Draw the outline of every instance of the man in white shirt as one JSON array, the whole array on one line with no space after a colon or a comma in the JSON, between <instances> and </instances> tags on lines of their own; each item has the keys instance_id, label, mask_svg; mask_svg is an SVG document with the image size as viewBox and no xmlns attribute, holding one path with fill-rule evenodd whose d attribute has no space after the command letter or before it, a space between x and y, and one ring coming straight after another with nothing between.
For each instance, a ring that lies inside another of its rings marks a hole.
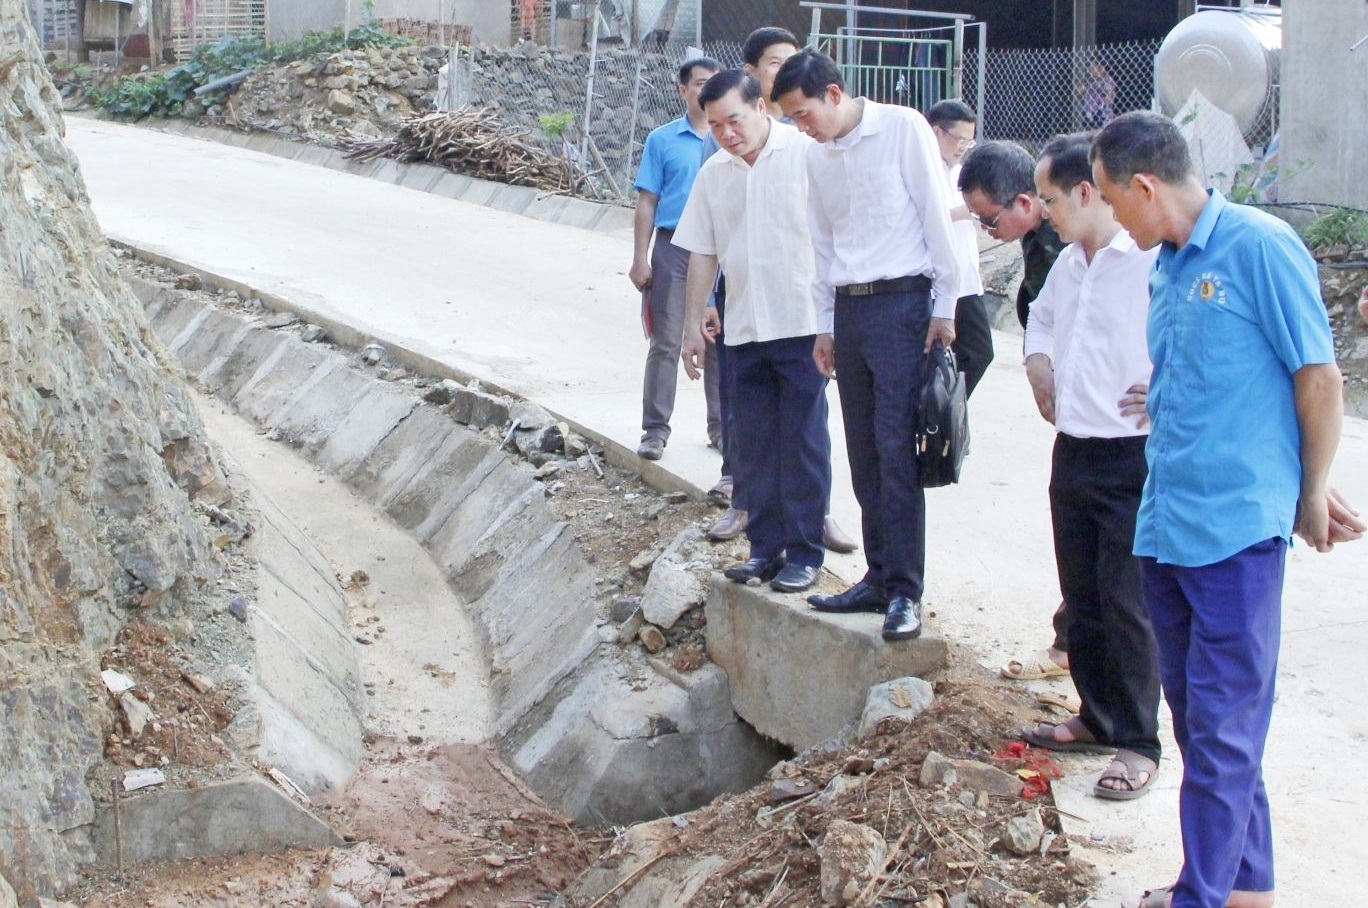
<instances>
[{"instance_id":1,"label":"man in white shirt","mask_svg":"<svg viewBox=\"0 0 1368 908\"><path fill-rule=\"evenodd\" d=\"M849 97L834 61L810 48L789 57L776 76L773 96L800 130L817 140L807 154L809 220L817 267L813 288L818 333L811 355L824 376L837 376L854 491L861 506L867 572L862 580L839 595L810 597L811 605L824 612L884 612L883 639L906 640L920 636L925 564L925 498L914 456L914 411L925 376L926 354L936 340L948 345L954 341L953 315L959 285L944 171L930 126L918 111Z\"/></svg>"},{"instance_id":2,"label":"man in white shirt","mask_svg":"<svg viewBox=\"0 0 1368 908\"><path fill-rule=\"evenodd\" d=\"M1020 733L1031 743L1051 750L1117 753L1093 789L1097 797L1125 801L1146 794L1157 771L1159 682L1155 638L1142 596L1139 561L1132 553L1137 515L1147 471L1145 457L1148 419L1144 409L1151 367L1145 340L1150 276L1158 250L1142 250L1120 226L1092 182L1089 133L1056 137L1045 147L1034 174L1044 212L1068 246L1061 251L1031 309L1025 336L1026 371L1041 415L1057 428L1049 493L1059 582L1068 609L1071 670L1082 704L1080 714L1062 723L1045 722Z\"/></svg>"},{"instance_id":3,"label":"man in white shirt","mask_svg":"<svg viewBox=\"0 0 1368 908\"><path fill-rule=\"evenodd\" d=\"M826 380L811 357L817 322L810 295L815 264L807 227L806 152L811 143L791 126L773 120L767 113L757 78L741 70L727 70L712 77L699 95L710 129L724 152L709 157L697 176L673 240L691 253L686 284L685 347L697 350L704 307L720 266L727 275L726 347L731 375L732 438L737 486L744 489L749 512L746 534L751 546L748 560L726 568L724 575L737 583L768 583L779 592L802 592L815 582L823 560L823 523L830 486L830 444L827 426Z\"/></svg>"},{"instance_id":4,"label":"man in white shirt","mask_svg":"<svg viewBox=\"0 0 1368 908\"><path fill-rule=\"evenodd\" d=\"M935 136L949 186L952 226L960 278L955 314L955 337L954 350L958 367L965 375L966 395L971 395L994 357L991 328L982 296L983 288L979 265L978 232L975 219L958 187L962 158L975 146L976 118L972 109L959 100L947 99L936 103L925 112Z\"/></svg>"}]
</instances>

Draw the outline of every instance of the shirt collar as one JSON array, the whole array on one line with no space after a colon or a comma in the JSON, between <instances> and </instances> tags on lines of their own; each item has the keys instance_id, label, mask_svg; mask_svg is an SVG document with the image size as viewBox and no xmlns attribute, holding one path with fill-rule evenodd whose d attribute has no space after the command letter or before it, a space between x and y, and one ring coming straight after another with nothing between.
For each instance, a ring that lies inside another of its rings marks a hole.
<instances>
[{"instance_id":1,"label":"shirt collar","mask_svg":"<svg viewBox=\"0 0 1368 908\"><path fill-rule=\"evenodd\" d=\"M854 99L854 103L861 105L862 113L860 120L852 130L846 136L833 140L833 144L841 148L848 148L854 145L863 137L875 134L880 131L885 114L881 109L881 105L862 97Z\"/></svg>"},{"instance_id":2,"label":"shirt collar","mask_svg":"<svg viewBox=\"0 0 1368 908\"><path fill-rule=\"evenodd\" d=\"M675 121L677 125L676 134L687 134L697 138L702 139L703 137L693 130L686 114ZM705 128L705 136L707 131Z\"/></svg>"},{"instance_id":3,"label":"shirt collar","mask_svg":"<svg viewBox=\"0 0 1368 908\"><path fill-rule=\"evenodd\" d=\"M1200 249L1204 249L1225 207L1229 204L1225 198L1219 190L1213 188L1208 190L1210 198L1201 211L1195 223L1186 245L1194 246Z\"/></svg>"},{"instance_id":4,"label":"shirt collar","mask_svg":"<svg viewBox=\"0 0 1368 908\"><path fill-rule=\"evenodd\" d=\"M770 155L777 149L792 145L802 140L802 133L795 127L779 122L771 121L769 136L765 144L757 157L757 161ZM731 165L750 168L741 157L732 154L724 150Z\"/></svg>"}]
</instances>

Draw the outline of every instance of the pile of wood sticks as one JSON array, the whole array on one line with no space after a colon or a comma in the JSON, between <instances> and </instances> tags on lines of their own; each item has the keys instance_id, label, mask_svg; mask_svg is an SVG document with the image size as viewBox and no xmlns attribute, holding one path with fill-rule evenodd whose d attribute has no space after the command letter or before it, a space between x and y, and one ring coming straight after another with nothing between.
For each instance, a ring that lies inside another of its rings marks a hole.
<instances>
[{"instance_id":1,"label":"pile of wood sticks","mask_svg":"<svg viewBox=\"0 0 1368 908\"><path fill-rule=\"evenodd\" d=\"M455 172L482 179L532 187L548 192L564 192L571 188L571 170L566 161L524 141L527 132L505 125L493 110L486 108L467 108L454 112L435 112L404 120L396 136L389 138L352 140L344 144L348 157L361 161L391 158L405 163L424 162L445 167Z\"/></svg>"}]
</instances>

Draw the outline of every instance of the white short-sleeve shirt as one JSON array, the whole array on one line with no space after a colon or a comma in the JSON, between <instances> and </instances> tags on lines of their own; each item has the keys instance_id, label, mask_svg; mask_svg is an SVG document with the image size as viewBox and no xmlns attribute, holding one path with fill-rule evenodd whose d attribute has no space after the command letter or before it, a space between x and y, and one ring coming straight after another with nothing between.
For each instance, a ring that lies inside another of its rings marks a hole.
<instances>
[{"instance_id":1,"label":"white short-sleeve shirt","mask_svg":"<svg viewBox=\"0 0 1368 908\"><path fill-rule=\"evenodd\" d=\"M709 158L699 172L672 240L674 244L695 253L715 255L727 280L725 343L732 345L817 334L811 290L815 267L807 217L808 191L806 156L811 140L790 125L772 121L768 138L753 166L725 150Z\"/></svg>"}]
</instances>

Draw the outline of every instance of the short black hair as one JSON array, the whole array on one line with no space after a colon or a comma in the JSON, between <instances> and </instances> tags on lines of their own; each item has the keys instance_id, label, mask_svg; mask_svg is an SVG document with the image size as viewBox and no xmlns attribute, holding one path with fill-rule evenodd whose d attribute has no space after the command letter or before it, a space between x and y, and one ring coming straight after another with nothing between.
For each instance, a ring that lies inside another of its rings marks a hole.
<instances>
[{"instance_id":1,"label":"short black hair","mask_svg":"<svg viewBox=\"0 0 1368 908\"><path fill-rule=\"evenodd\" d=\"M796 48L802 47L795 35L787 29L771 26L758 28L750 33L742 44L741 52L743 61L752 66L757 66L762 56L767 49L777 44L789 44Z\"/></svg>"},{"instance_id":2,"label":"short black hair","mask_svg":"<svg viewBox=\"0 0 1368 908\"><path fill-rule=\"evenodd\" d=\"M1093 142L1090 159L1093 163L1100 160L1108 176L1113 182L1126 183L1137 173L1152 174L1164 183L1175 185L1183 182L1193 175L1191 156L1187 142L1175 122L1166 116L1147 111L1133 111L1119 116L1108 122L1099 132Z\"/></svg>"},{"instance_id":3,"label":"short black hair","mask_svg":"<svg viewBox=\"0 0 1368 908\"><path fill-rule=\"evenodd\" d=\"M964 157L957 186L964 193L978 190L996 204L1006 207L1020 194L1036 195L1034 180L1035 161L1025 149L1015 143L1003 141L988 141L977 145Z\"/></svg>"},{"instance_id":4,"label":"short black hair","mask_svg":"<svg viewBox=\"0 0 1368 908\"><path fill-rule=\"evenodd\" d=\"M713 75L704 85L699 96L699 104L706 109L707 105L720 99L732 90L739 90L741 99L746 103L754 106L760 97L760 85L757 79L742 69L727 69Z\"/></svg>"},{"instance_id":5,"label":"short black hair","mask_svg":"<svg viewBox=\"0 0 1368 908\"><path fill-rule=\"evenodd\" d=\"M957 99L947 99L938 102L930 107L925 114L928 123L943 130L947 130L956 123L963 122L976 123L977 118L974 112L967 104Z\"/></svg>"},{"instance_id":6,"label":"short black hair","mask_svg":"<svg viewBox=\"0 0 1368 908\"><path fill-rule=\"evenodd\" d=\"M682 86L686 85L691 81L694 69L700 67L715 73L723 69L722 64L710 57L700 56L691 59L682 64L678 70L677 79L678 84Z\"/></svg>"},{"instance_id":7,"label":"short black hair","mask_svg":"<svg viewBox=\"0 0 1368 908\"><path fill-rule=\"evenodd\" d=\"M844 91L844 84L838 67L830 57L810 47L801 49L785 61L775 77L770 100L777 100L780 96L799 89L806 98L821 98L829 86L834 85Z\"/></svg>"},{"instance_id":8,"label":"short black hair","mask_svg":"<svg viewBox=\"0 0 1368 908\"><path fill-rule=\"evenodd\" d=\"M1057 135L1048 142L1041 153L1041 161L1048 160L1046 174L1050 183L1067 192L1083 182L1094 183L1090 161L1090 153L1095 132L1078 133Z\"/></svg>"}]
</instances>

